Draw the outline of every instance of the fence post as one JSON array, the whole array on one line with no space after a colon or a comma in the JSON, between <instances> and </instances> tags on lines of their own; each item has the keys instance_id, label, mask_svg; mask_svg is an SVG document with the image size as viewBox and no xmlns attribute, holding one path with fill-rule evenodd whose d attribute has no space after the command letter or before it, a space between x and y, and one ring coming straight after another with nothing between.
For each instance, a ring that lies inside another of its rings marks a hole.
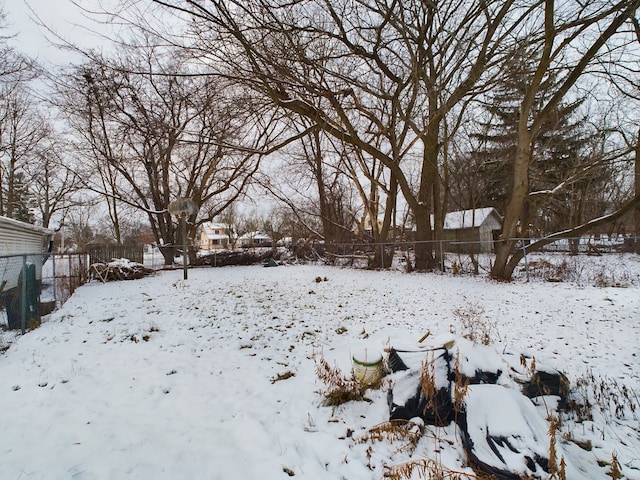
<instances>
[{"instance_id":1,"label":"fence post","mask_svg":"<svg viewBox=\"0 0 640 480\"><path fill-rule=\"evenodd\" d=\"M89 258L86 254L80 257L80 264L83 274L83 284L88 282L89 280L89 267L90 265Z\"/></svg>"},{"instance_id":2,"label":"fence post","mask_svg":"<svg viewBox=\"0 0 640 480\"><path fill-rule=\"evenodd\" d=\"M444 252L443 241L442 238L439 242L439 251L438 253L440 258L441 270L442 272L446 272L445 263Z\"/></svg>"},{"instance_id":3,"label":"fence post","mask_svg":"<svg viewBox=\"0 0 640 480\"><path fill-rule=\"evenodd\" d=\"M528 262L526 249L526 245L524 241L523 242L523 246L522 246L524 258L525 266L526 277L526 281L529 282L529 275Z\"/></svg>"},{"instance_id":4,"label":"fence post","mask_svg":"<svg viewBox=\"0 0 640 480\"><path fill-rule=\"evenodd\" d=\"M69 255L68 260L68 266L69 288L69 296L71 296L75 290L75 283L74 279L75 277L72 262L72 257L73 256Z\"/></svg>"},{"instance_id":5,"label":"fence post","mask_svg":"<svg viewBox=\"0 0 640 480\"><path fill-rule=\"evenodd\" d=\"M56 255L55 253L51 255L52 266L53 276L52 284L53 282L53 292L54 304L57 308L57 288L56 267Z\"/></svg>"},{"instance_id":6,"label":"fence post","mask_svg":"<svg viewBox=\"0 0 640 480\"><path fill-rule=\"evenodd\" d=\"M24 335L26 331L27 304L27 256L23 255L22 269L22 273L21 292L22 292L21 299L21 333Z\"/></svg>"}]
</instances>

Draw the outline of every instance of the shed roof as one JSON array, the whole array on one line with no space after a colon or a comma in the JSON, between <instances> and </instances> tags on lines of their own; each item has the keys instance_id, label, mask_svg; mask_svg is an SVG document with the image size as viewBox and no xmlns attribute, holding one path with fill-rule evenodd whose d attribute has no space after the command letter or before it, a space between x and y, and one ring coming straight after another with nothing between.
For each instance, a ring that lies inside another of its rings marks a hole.
<instances>
[{"instance_id":1,"label":"shed roof","mask_svg":"<svg viewBox=\"0 0 640 480\"><path fill-rule=\"evenodd\" d=\"M500 216L497 212L494 207L484 207L484 208L464 210L460 211L450 212L445 215L444 224L444 229L450 230L480 227L491 215L495 215L498 220L502 220Z\"/></svg>"}]
</instances>

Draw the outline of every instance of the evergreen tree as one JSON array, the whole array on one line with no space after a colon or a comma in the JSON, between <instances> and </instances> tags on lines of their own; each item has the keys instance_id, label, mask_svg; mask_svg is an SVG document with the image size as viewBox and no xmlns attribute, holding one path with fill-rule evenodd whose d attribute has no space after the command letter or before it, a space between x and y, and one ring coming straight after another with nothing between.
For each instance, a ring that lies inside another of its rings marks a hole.
<instances>
[{"instance_id":1,"label":"evergreen tree","mask_svg":"<svg viewBox=\"0 0 640 480\"><path fill-rule=\"evenodd\" d=\"M11 218L28 223L34 223L35 219L33 214L34 198L30 191L29 186L25 178L24 173L20 171L15 173L13 177L13 183L11 188L3 188L4 203L7 207L6 209L7 213Z\"/></svg>"},{"instance_id":2,"label":"evergreen tree","mask_svg":"<svg viewBox=\"0 0 640 480\"><path fill-rule=\"evenodd\" d=\"M560 104L535 140L529 171L531 190L536 195L531 195L521 215L522 235L545 234L578 225L582 219L585 208L593 209L594 205L586 205L591 191L598 191L607 182L606 166L595 165L592 157L597 133L588 129L585 116L579 116L579 110L585 99L578 99L574 101ZM476 190L475 206L495 206L500 210L505 204L510 192L512 169L516 148L516 133L520 115L519 106L533 72L529 68L531 55L536 54L525 49L522 54L513 55L507 72L494 92L483 106L486 113L486 121L480 122L481 132L474 135L477 147L472 154L472 161L477 165L480 181ZM553 94L559 82L551 73L544 81L537 103L543 105L545 97Z\"/></svg>"}]
</instances>

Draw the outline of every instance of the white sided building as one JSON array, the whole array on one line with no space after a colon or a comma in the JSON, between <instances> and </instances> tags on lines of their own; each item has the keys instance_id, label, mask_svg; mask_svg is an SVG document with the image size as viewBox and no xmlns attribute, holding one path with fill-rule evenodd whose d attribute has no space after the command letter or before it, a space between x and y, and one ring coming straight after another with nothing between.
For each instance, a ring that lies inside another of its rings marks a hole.
<instances>
[{"instance_id":1,"label":"white sided building","mask_svg":"<svg viewBox=\"0 0 640 480\"><path fill-rule=\"evenodd\" d=\"M227 225L219 224L219 223L208 222L203 224L200 231L199 242L199 249L205 253L210 251L221 250L230 248L230 237Z\"/></svg>"},{"instance_id":2,"label":"white sided building","mask_svg":"<svg viewBox=\"0 0 640 480\"><path fill-rule=\"evenodd\" d=\"M4 293L17 287L19 275L25 264L31 264L35 266L36 279L41 280L42 266L50 249L54 231L6 217L0 216L0 292Z\"/></svg>"}]
</instances>

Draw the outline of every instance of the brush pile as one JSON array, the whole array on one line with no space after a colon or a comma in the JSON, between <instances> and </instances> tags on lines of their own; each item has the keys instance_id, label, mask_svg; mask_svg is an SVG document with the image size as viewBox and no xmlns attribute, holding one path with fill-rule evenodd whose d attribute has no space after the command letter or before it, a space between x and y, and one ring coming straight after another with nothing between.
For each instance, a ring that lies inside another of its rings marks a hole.
<instances>
[{"instance_id":1,"label":"brush pile","mask_svg":"<svg viewBox=\"0 0 640 480\"><path fill-rule=\"evenodd\" d=\"M224 250L210 254L201 256L196 259L194 266L207 266L218 267L234 265L251 265L259 263L274 257L277 253L276 249L268 248L256 248L252 249L232 250Z\"/></svg>"},{"instance_id":2,"label":"brush pile","mask_svg":"<svg viewBox=\"0 0 640 480\"><path fill-rule=\"evenodd\" d=\"M100 262L91 264L89 270L91 279L98 279L104 283L108 281L128 280L139 279L151 274L154 272L152 269L148 268L141 264L124 259L115 259L107 263Z\"/></svg>"}]
</instances>

